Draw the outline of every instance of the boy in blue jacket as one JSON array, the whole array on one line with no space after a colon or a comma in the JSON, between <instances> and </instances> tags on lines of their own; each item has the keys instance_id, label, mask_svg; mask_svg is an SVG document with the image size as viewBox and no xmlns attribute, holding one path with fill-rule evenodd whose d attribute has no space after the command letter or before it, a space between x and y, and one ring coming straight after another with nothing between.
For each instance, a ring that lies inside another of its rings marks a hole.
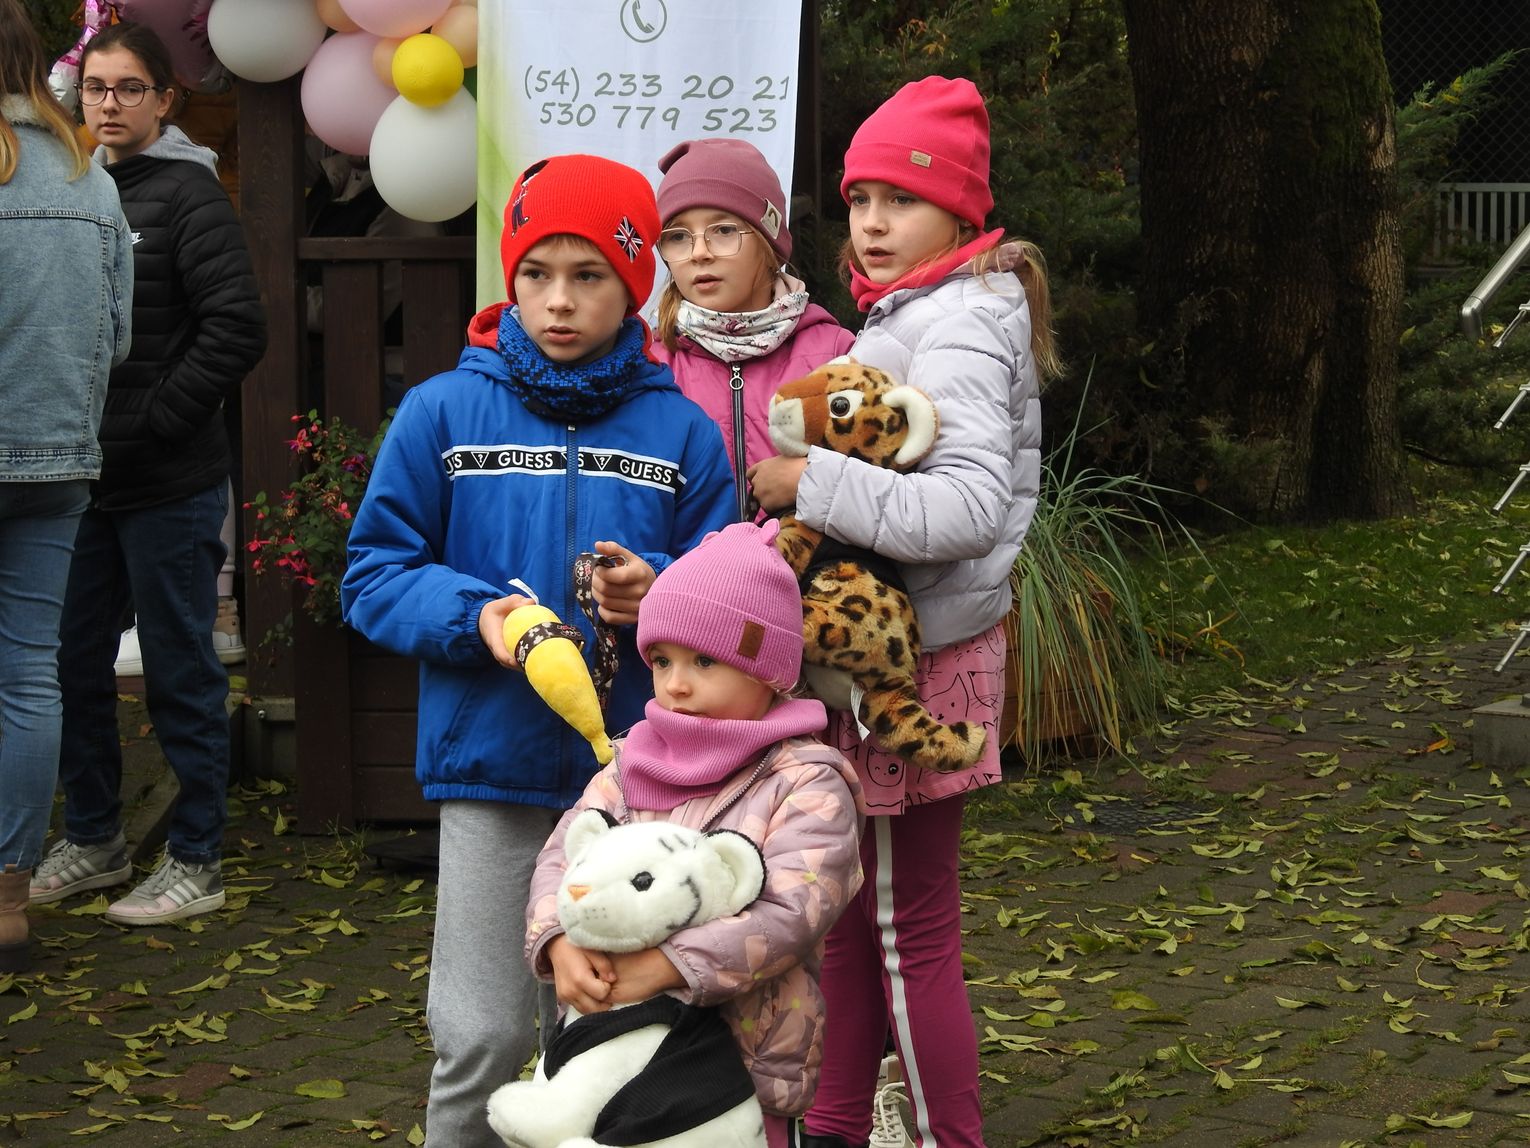
<instances>
[{"instance_id":1,"label":"boy in blue jacket","mask_svg":"<svg viewBox=\"0 0 1530 1148\"><path fill-rule=\"evenodd\" d=\"M618 561L595 569L591 592L605 622L635 623L638 603L660 569L732 518L733 482L718 426L676 388L669 370L648 357L649 331L635 313L651 291L659 220L653 190L640 172L601 157L565 154L535 164L519 177L506 208L501 248L510 300L475 315L458 366L407 391L390 426L351 534L341 603L346 621L377 644L421 660L417 773L426 798L441 802L438 896L427 1013L436 1053L427 1110L428 1143L456 1148L500 1145L485 1119L488 1094L519 1074L532 1051L539 992L519 953L533 863L564 809L573 804L597 769L591 746L536 696L502 641L504 616L529 598L508 591L512 583L528 587L565 622L585 630L587 657L595 642L577 601L572 569L577 554L592 550ZM639 720L652 686L628 625L622 625L606 720L613 733Z\"/></svg>"}]
</instances>

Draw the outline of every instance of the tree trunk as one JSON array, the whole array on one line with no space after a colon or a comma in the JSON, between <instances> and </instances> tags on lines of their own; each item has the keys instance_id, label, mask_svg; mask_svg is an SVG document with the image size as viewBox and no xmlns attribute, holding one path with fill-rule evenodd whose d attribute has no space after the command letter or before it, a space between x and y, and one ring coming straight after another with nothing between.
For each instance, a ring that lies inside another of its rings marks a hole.
<instances>
[{"instance_id":1,"label":"tree trunk","mask_svg":"<svg viewBox=\"0 0 1530 1148\"><path fill-rule=\"evenodd\" d=\"M1129 55L1139 119L1144 280L1139 299L1143 326L1182 361L1190 418L1251 447L1235 502L1265 518L1383 516L1410 506L1395 408L1403 267L1397 216L1394 110L1373 0L1125 0ZM1235 495L1213 483L1208 496Z\"/></svg>"}]
</instances>

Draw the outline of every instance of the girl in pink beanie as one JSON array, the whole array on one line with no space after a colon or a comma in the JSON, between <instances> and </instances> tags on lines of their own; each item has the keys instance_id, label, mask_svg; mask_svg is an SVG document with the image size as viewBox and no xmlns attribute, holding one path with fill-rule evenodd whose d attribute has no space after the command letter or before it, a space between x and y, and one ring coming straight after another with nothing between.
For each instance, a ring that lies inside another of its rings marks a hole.
<instances>
[{"instance_id":1,"label":"girl in pink beanie","mask_svg":"<svg viewBox=\"0 0 1530 1148\"><path fill-rule=\"evenodd\" d=\"M958 844L966 792L999 780L997 728L1005 663L1004 617L1011 605L1009 575L1036 506L1040 473L1040 387L1059 368L1049 326L1046 278L1039 251L986 226L990 210L988 118L981 95L970 81L936 76L903 86L862 124L848 148L841 191L849 206L850 238L845 255L851 289L868 318L849 355L929 394L940 414L936 445L912 473L896 474L850 457L814 449L805 459L764 459L748 471L754 494L767 511L791 505L802 522L842 542L870 549L899 563L925 637L917 678L921 698L939 720L981 723L989 732L985 756L968 771L930 774L861 739L853 717L832 714L828 738L851 758L865 791L870 819L861 849L867 882L829 937L822 980L831 1015L820 1090L804 1125L801 1148L865 1148L874 1121L897 1111L889 1097L906 1088L920 1145L982 1148L976 1035L961 967ZM872 1101L889 1028L901 1062L903 1082Z\"/></svg>"},{"instance_id":2,"label":"girl in pink beanie","mask_svg":"<svg viewBox=\"0 0 1530 1148\"><path fill-rule=\"evenodd\" d=\"M755 517L742 476L751 464L775 453L768 436L768 401L781 384L803 376L847 350L853 338L821 307L810 302L804 284L784 268L793 248L786 220L786 199L776 174L753 144L734 138L709 138L682 142L658 161L663 177L656 194L663 225L657 248L671 275L657 309L655 357L669 364L683 393L700 405L720 426L738 484L740 520Z\"/></svg>"},{"instance_id":3,"label":"girl in pink beanie","mask_svg":"<svg viewBox=\"0 0 1530 1148\"><path fill-rule=\"evenodd\" d=\"M801 598L794 573L773 546L779 526L772 520L763 527L740 522L712 535L661 572L638 608L637 646L653 673L655 698L571 811L565 814L538 859L530 890L526 954L536 974L553 981L560 1001L588 1014L669 991L686 1003L719 1007L734 1033L765 1114L769 1148L787 1148L789 1119L807 1111L822 1058L825 1007L817 983L824 936L854 895L861 879L857 840L863 814L855 773L841 754L817 740L827 718L822 703L789 696L800 675L803 642ZM730 828L752 839L764 855L767 882L761 896L741 914L677 932L659 947L627 955L577 949L558 924L556 894L566 863L563 840L569 821L586 808L599 808L620 821L668 820L700 830Z\"/></svg>"}]
</instances>

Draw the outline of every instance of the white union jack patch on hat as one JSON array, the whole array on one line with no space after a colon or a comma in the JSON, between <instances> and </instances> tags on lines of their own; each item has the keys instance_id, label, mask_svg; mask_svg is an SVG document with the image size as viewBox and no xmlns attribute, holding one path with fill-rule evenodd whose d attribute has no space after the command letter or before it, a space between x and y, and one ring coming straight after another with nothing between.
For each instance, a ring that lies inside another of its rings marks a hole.
<instances>
[{"instance_id":1,"label":"white union jack patch on hat","mask_svg":"<svg viewBox=\"0 0 1530 1148\"><path fill-rule=\"evenodd\" d=\"M644 242L629 218L624 216L619 223L613 236L631 262L635 261L639 252L643 246Z\"/></svg>"}]
</instances>

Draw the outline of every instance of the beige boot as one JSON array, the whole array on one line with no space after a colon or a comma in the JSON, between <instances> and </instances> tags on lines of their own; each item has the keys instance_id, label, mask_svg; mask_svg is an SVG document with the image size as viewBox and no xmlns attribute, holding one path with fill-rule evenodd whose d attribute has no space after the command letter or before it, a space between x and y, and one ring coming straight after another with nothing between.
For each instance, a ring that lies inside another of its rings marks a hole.
<instances>
[{"instance_id":1,"label":"beige boot","mask_svg":"<svg viewBox=\"0 0 1530 1148\"><path fill-rule=\"evenodd\" d=\"M31 968L29 933L26 911L29 903L30 870L18 870L8 863L0 874L0 973L18 973L27 971Z\"/></svg>"}]
</instances>

